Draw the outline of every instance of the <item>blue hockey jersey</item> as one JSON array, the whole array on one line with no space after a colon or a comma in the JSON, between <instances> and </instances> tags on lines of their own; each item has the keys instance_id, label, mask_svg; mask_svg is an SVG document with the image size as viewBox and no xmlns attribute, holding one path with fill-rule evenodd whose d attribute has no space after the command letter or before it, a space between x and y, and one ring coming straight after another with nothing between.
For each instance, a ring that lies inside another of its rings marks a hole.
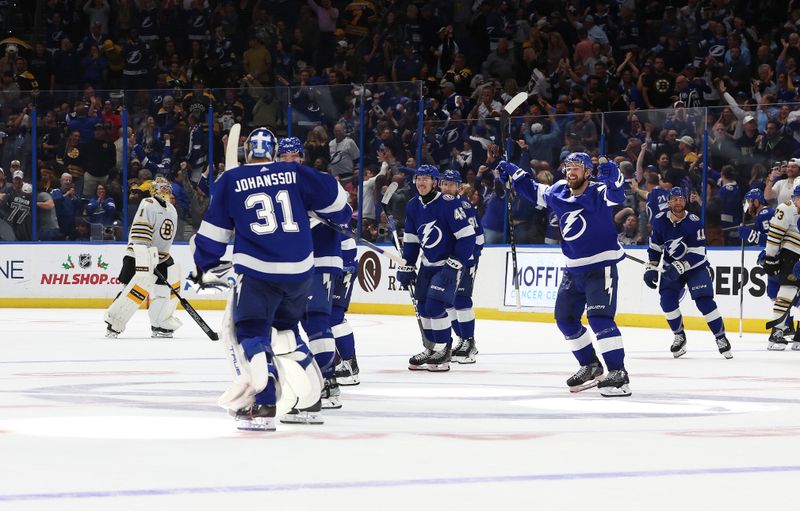
<instances>
[{"instance_id":1,"label":"blue hockey jersey","mask_svg":"<svg viewBox=\"0 0 800 511\"><path fill-rule=\"evenodd\" d=\"M409 265L414 265L422 249L421 266L443 266L448 258L455 258L465 266L469 266L475 250L475 229L470 223L461 201L450 195L437 192L435 196L428 204L424 204L419 196L409 201L407 208L403 250L403 257Z\"/></svg>"},{"instance_id":2,"label":"blue hockey jersey","mask_svg":"<svg viewBox=\"0 0 800 511\"><path fill-rule=\"evenodd\" d=\"M341 250L344 269L349 268L353 269L356 265L357 247L355 240L346 236L341 235Z\"/></svg>"},{"instance_id":3,"label":"blue hockey jersey","mask_svg":"<svg viewBox=\"0 0 800 511\"><path fill-rule=\"evenodd\" d=\"M352 214L347 202L348 195L333 177L301 164L286 162L240 165L223 173L216 182L208 210L195 239L196 250L194 256L195 263L204 271L218 264L234 234L233 261L235 271L262 280L277 282L299 281L309 277L314 267L313 245L308 211L313 211L337 224L346 224Z\"/></svg>"},{"instance_id":4,"label":"blue hockey jersey","mask_svg":"<svg viewBox=\"0 0 800 511\"><path fill-rule=\"evenodd\" d=\"M751 245L757 245L765 248L767 240L767 233L769 229L769 224L774 214L774 209L767 207L762 207L756 214L754 218L754 222L753 226L750 230L750 235L744 240Z\"/></svg>"},{"instance_id":5,"label":"blue hockey jersey","mask_svg":"<svg viewBox=\"0 0 800 511\"><path fill-rule=\"evenodd\" d=\"M342 235L313 218L310 220L312 228L312 240L314 255L314 259L315 273L329 273L335 275L340 275L343 269L342 246ZM350 215L352 215L352 209L348 204L346 208Z\"/></svg>"},{"instance_id":6,"label":"blue hockey jersey","mask_svg":"<svg viewBox=\"0 0 800 511\"><path fill-rule=\"evenodd\" d=\"M718 194L720 211L720 224L723 228L741 224L743 211L742 206L742 194L738 184L727 184L720 187Z\"/></svg>"},{"instance_id":7,"label":"blue hockey jersey","mask_svg":"<svg viewBox=\"0 0 800 511\"><path fill-rule=\"evenodd\" d=\"M675 261L685 261L691 269L707 264L705 244L705 236L704 227L699 217L693 214L687 213L681 220L673 221L671 213L666 211L656 215L655 219L651 222L652 228L649 243L648 254L650 262L657 262L661 260L663 254L663 261L665 266Z\"/></svg>"},{"instance_id":8,"label":"blue hockey jersey","mask_svg":"<svg viewBox=\"0 0 800 511\"><path fill-rule=\"evenodd\" d=\"M468 217L468 221L475 231L475 244L473 256L470 260L469 266L477 264L481 254L485 242L483 229L478 220L476 210L469 201L462 200L461 204Z\"/></svg>"},{"instance_id":9,"label":"blue hockey jersey","mask_svg":"<svg viewBox=\"0 0 800 511\"><path fill-rule=\"evenodd\" d=\"M597 268L613 265L624 257L624 250L617 240L617 234L611 208L624 202L625 196L621 181L610 183L591 182L582 195L573 196L566 180L562 180L551 186L542 185L535 182L530 175L519 171L514 177L514 186L519 193L541 207L547 206L557 215L562 236L561 245L567 268L572 271L582 273Z\"/></svg>"},{"instance_id":10,"label":"blue hockey jersey","mask_svg":"<svg viewBox=\"0 0 800 511\"><path fill-rule=\"evenodd\" d=\"M667 190L660 187L655 187L648 194L646 204L648 218L648 222L652 223L654 217L659 213L668 210L668 203Z\"/></svg>"}]
</instances>

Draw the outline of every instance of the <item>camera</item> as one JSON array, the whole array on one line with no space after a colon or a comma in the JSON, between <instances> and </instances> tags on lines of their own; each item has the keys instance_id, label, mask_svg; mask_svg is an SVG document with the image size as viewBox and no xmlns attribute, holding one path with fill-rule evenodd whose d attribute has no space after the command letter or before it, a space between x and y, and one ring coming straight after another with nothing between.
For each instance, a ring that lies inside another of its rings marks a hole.
<instances>
[{"instance_id":1,"label":"camera","mask_svg":"<svg viewBox=\"0 0 800 511\"><path fill-rule=\"evenodd\" d=\"M382 225L378 227L378 235L381 237L383 237L387 235L388 233L388 231L386 227Z\"/></svg>"}]
</instances>

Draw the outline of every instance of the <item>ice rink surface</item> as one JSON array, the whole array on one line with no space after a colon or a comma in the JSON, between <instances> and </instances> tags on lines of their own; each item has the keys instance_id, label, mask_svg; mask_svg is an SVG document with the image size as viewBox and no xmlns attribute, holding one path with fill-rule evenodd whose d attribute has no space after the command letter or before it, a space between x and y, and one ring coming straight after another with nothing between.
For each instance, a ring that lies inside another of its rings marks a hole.
<instances>
[{"instance_id":1,"label":"ice rink surface","mask_svg":"<svg viewBox=\"0 0 800 511\"><path fill-rule=\"evenodd\" d=\"M454 366L449 373L409 372L406 359L419 350L419 334L413 317L353 315L362 385L343 388L343 409L326 412L324 426L280 425L275 433L241 433L214 402L230 381L220 343L211 342L183 311L184 326L173 340L151 340L146 312L139 311L120 340L103 339L102 310L0 310L0 510L183 510L428 509L461 511L471 509L594 509L637 510L794 508L800 470L800 352L766 352L766 336L730 334L735 359L722 359L709 332L689 331L688 353L676 361L668 351L673 336L665 329L623 328L633 397L605 399L594 389L571 396L564 382L578 367L554 324L477 321L478 364ZM220 323L221 311L200 311L214 328Z\"/></svg>"}]
</instances>

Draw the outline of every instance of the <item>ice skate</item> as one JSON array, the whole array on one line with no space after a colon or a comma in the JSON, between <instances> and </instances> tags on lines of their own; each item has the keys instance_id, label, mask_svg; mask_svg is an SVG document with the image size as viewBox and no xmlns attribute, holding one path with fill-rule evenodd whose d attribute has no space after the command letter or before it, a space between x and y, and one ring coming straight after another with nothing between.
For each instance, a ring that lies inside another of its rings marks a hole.
<instances>
[{"instance_id":1,"label":"ice skate","mask_svg":"<svg viewBox=\"0 0 800 511\"><path fill-rule=\"evenodd\" d=\"M727 359L732 359L733 355L731 351L731 347L730 343L724 334L716 337L716 343L720 353Z\"/></svg>"},{"instance_id":2,"label":"ice skate","mask_svg":"<svg viewBox=\"0 0 800 511\"><path fill-rule=\"evenodd\" d=\"M353 358L346 360L340 360L340 363L336 366L335 373L336 382L341 386L351 386L358 385L360 382L358 364L355 355Z\"/></svg>"},{"instance_id":3,"label":"ice skate","mask_svg":"<svg viewBox=\"0 0 800 511\"><path fill-rule=\"evenodd\" d=\"M619 370L610 371L605 378L598 383L598 388L601 394L605 397L626 397L631 395L631 392L629 388L629 377L627 372L624 368Z\"/></svg>"},{"instance_id":4,"label":"ice skate","mask_svg":"<svg viewBox=\"0 0 800 511\"><path fill-rule=\"evenodd\" d=\"M330 378L325 380L324 387L321 394L321 409L339 409L342 407L341 400L341 394L339 386L335 378Z\"/></svg>"},{"instance_id":5,"label":"ice skate","mask_svg":"<svg viewBox=\"0 0 800 511\"><path fill-rule=\"evenodd\" d=\"M119 337L120 332L114 331L111 327L107 322L107 328L105 333L105 337L111 339L115 339Z\"/></svg>"},{"instance_id":6,"label":"ice skate","mask_svg":"<svg viewBox=\"0 0 800 511\"><path fill-rule=\"evenodd\" d=\"M773 351L784 351L788 343L784 336L783 329L775 328L770 335L768 342L768 350Z\"/></svg>"},{"instance_id":7,"label":"ice skate","mask_svg":"<svg viewBox=\"0 0 800 511\"><path fill-rule=\"evenodd\" d=\"M276 431L276 426L275 422L276 408L274 405L266 405L256 404L249 408L237 411L234 416L237 424L237 429L244 431Z\"/></svg>"},{"instance_id":8,"label":"ice skate","mask_svg":"<svg viewBox=\"0 0 800 511\"><path fill-rule=\"evenodd\" d=\"M451 355L451 361L461 364L472 364L476 362L475 356L478 354L474 338L462 339L459 344L453 351Z\"/></svg>"},{"instance_id":9,"label":"ice skate","mask_svg":"<svg viewBox=\"0 0 800 511\"><path fill-rule=\"evenodd\" d=\"M151 327L151 338L172 338L174 332L175 331L157 327Z\"/></svg>"},{"instance_id":10,"label":"ice skate","mask_svg":"<svg viewBox=\"0 0 800 511\"><path fill-rule=\"evenodd\" d=\"M324 424L324 420L321 411L321 399L316 403L308 408L297 410L299 409L293 409L287 414L280 418L280 422L286 424Z\"/></svg>"},{"instance_id":11,"label":"ice skate","mask_svg":"<svg viewBox=\"0 0 800 511\"><path fill-rule=\"evenodd\" d=\"M682 332L675 333L673 342L670 349L674 358L678 358L686 353L686 337L685 332L681 331Z\"/></svg>"},{"instance_id":12,"label":"ice skate","mask_svg":"<svg viewBox=\"0 0 800 511\"><path fill-rule=\"evenodd\" d=\"M427 348L425 350L413 356L409 360L409 364L408 369L413 371L416 370L427 370L427 363L433 352L433 351Z\"/></svg>"},{"instance_id":13,"label":"ice skate","mask_svg":"<svg viewBox=\"0 0 800 511\"><path fill-rule=\"evenodd\" d=\"M786 323L786 326L783 332L784 338L789 342L793 342L793 339L796 334L796 330L794 320L791 318L789 318Z\"/></svg>"},{"instance_id":14,"label":"ice skate","mask_svg":"<svg viewBox=\"0 0 800 511\"><path fill-rule=\"evenodd\" d=\"M430 372L446 372L450 370L451 352L449 346L448 346L443 349L432 353L427 361L427 370Z\"/></svg>"},{"instance_id":15,"label":"ice skate","mask_svg":"<svg viewBox=\"0 0 800 511\"><path fill-rule=\"evenodd\" d=\"M604 371L602 364L599 362L593 362L582 367L571 377L567 381L570 392L575 393L591 388L597 385L600 377L603 375Z\"/></svg>"}]
</instances>

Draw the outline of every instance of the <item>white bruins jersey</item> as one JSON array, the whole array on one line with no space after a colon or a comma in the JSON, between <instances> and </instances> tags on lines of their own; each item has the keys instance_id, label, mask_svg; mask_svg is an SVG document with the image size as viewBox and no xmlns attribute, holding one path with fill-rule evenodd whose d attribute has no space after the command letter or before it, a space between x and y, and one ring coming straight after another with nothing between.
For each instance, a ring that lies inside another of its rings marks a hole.
<instances>
[{"instance_id":1,"label":"white bruins jersey","mask_svg":"<svg viewBox=\"0 0 800 511\"><path fill-rule=\"evenodd\" d=\"M153 198L146 198L141 201L132 223L129 235L129 244L126 253L133 255L132 245L137 244L156 247L159 253L159 261L163 262L169 256L169 252L176 233L177 225L177 211L170 202L166 202L164 206Z\"/></svg>"},{"instance_id":2,"label":"white bruins jersey","mask_svg":"<svg viewBox=\"0 0 800 511\"><path fill-rule=\"evenodd\" d=\"M784 249L795 253L800 254L800 233L798 230L798 218L800 218L797 207L790 201L787 201L778 205L775 210L775 213L769 223L769 228L767 232L766 255L771 256L776 256L780 250Z\"/></svg>"}]
</instances>

